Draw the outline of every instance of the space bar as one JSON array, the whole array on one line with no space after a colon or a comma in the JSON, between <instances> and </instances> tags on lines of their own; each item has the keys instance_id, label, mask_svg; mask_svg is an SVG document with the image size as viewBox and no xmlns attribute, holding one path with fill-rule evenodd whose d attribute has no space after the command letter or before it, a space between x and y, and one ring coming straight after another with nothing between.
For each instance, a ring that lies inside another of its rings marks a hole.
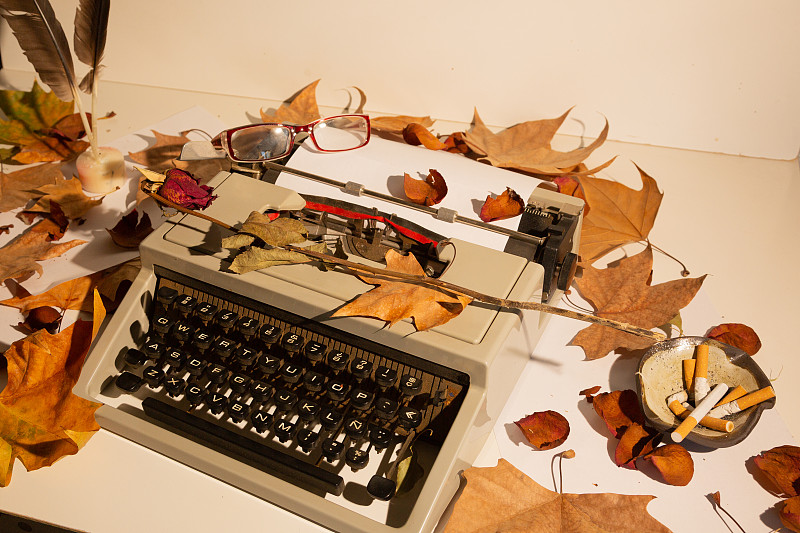
<instances>
[{"instance_id":1,"label":"space bar","mask_svg":"<svg viewBox=\"0 0 800 533\"><path fill-rule=\"evenodd\" d=\"M342 493L344 486L343 478L314 465L305 462L295 457L247 438L152 397L148 397L142 402L145 413L151 417L188 434L195 440L237 460L244 460L252 466L267 473L275 474L284 479L291 482L301 481L314 487L338 495Z\"/></svg>"}]
</instances>

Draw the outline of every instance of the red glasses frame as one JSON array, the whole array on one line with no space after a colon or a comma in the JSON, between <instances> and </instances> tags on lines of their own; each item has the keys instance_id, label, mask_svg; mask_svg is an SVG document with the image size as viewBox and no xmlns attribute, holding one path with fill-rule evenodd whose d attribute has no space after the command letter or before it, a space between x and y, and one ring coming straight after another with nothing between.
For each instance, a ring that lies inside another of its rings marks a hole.
<instances>
[{"instance_id":1,"label":"red glasses frame","mask_svg":"<svg viewBox=\"0 0 800 533\"><path fill-rule=\"evenodd\" d=\"M371 126L369 116L362 114L340 114L321 118L304 125L296 125L284 123L262 123L250 124L222 131L212 139L211 143L215 148L223 150L232 161L244 163L253 163L261 161L268 161L282 158L290 153L297 133L307 133L312 142L317 150L330 153L347 151L359 148L368 144L371 134ZM232 136L239 131L262 126L278 126L288 128L290 136L286 151L282 154L265 159L252 160L236 158L231 147ZM314 133L314 127L321 122L343 117L358 117L364 119L366 123L366 136L364 142L357 147L333 150L321 148L317 142Z\"/></svg>"}]
</instances>

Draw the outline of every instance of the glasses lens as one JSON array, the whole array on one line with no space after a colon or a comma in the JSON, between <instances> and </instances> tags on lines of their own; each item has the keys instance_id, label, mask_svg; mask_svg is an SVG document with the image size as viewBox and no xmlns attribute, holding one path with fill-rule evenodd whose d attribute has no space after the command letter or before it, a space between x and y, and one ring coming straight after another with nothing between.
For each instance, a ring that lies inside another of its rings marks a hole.
<instances>
[{"instance_id":1,"label":"glasses lens","mask_svg":"<svg viewBox=\"0 0 800 533\"><path fill-rule=\"evenodd\" d=\"M261 161L279 158L287 154L290 150L291 131L284 126L270 125L255 125L233 132L230 139L230 150L234 158L243 161Z\"/></svg>"},{"instance_id":2,"label":"glasses lens","mask_svg":"<svg viewBox=\"0 0 800 533\"><path fill-rule=\"evenodd\" d=\"M360 147L367 143L369 136L369 129L367 120L363 117L350 115L327 118L313 126L313 137L319 149L327 151L339 151L348 150Z\"/></svg>"}]
</instances>

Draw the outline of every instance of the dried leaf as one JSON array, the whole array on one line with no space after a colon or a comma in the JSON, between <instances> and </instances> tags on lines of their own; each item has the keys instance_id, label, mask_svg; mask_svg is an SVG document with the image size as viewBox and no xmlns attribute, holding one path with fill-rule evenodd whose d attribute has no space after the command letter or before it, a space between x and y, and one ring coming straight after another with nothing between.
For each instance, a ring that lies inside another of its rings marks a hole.
<instances>
[{"instance_id":1,"label":"dried leaf","mask_svg":"<svg viewBox=\"0 0 800 533\"><path fill-rule=\"evenodd\" d=\"M234 259L230 267L231 271L241 274L255 270L264 269L274 266L291 264L306 263L311 261L310 257L299 252L291 251L280 248L272 248L268 249L252 246L243 252L239 253ZM325 253L327 249L324 242L319 242L307 247L308 250L321 253Z\"/></svg>"},{"instance_id":2,"label":"dried leaf","mask_svg":"<svg viewBox=\"0 0 800 533\"><path fill-rule=\"evenodd\" d=\"M778 494L785 497L792 497L800 495L800 447L792 445L783 445L768 450L755 457L755 464L771 482L776 489Z\"/></svg>"},{"instance_id":3,"label":"dried leaf","mask_svg":"<svg viewBox=\"0 0 800 533\"><path fill-rule=\"evenodd\" d=\"M63 178L59 163L48 163L30 167L10 173L0 173L0 213L24 206L31 200L40 198L43 194L37 190L39 187L54 184Z\"/></svg>"},{"instance_id":4,"label":"dried leaf","mask_svg":"<svg viewBox=\"0 0 800 533\"><path fill-rule=\"evenodd\" d=\"M472 467L464 471L466 486L456 503L452 514L445 528L445 533L512 532L549 533L556 531L585 532L613 531L619 533L669 533L670 530L647 513L646 508L653 496L604 493L598 494L559 494L546 489L522 473L505 460L500 458L497 467L485 468Z\"/></svg>"},{"instance_id":5,"label":"dried leaf","mask_svg":"<svg viewBox=\"0 0 800 533\"><path fill-rule=\"evenodd\" d=\"M337 310L332 316L362 316L384 320L391 325L406 318L412 318L415 328L420 331L444 324L459 314L471 300L468 296L439 290L412 283L405 282L389 277L358 275L361 280L377 287L362 295ZM385 257L388 270L397 271L425 277L424 271L412 254L404 256L393 250L389 250Z\"/></svg>"},{"instance_id":6,"label":"dried leaf","mask_svg":"<svg viewBox=\"0 0 800 533\"><path fill-rule=\"evenodd\" d=\"M624 244L646 240L653 226L663 195L658 189L656 181L642 170L638 168L643 184L642 190L638 191L629 188L617 182L597 178L583 177L578 178L583 192L583 196L590 209L585 215L581 232L580 255L583 262L590 264L600 257Z\"/></svg>"},{"instance_id":7,"label":"dried leaf","mask_svg":"<svg viewBox=\"0 0 800 533\"><path fill-rule=\"evenodd\" d=\"M690 302L702 284L705 276L675 280L651 286L650 282L652 267L652 249L648 246L644 251L634 256L623 258L617 265L602 269L591 267L585 268L581 279L576 282L581 295L594 307L596 316L612 319L648 329L656 327L668 321ZM619 348L634 350L650 346L655 341L599 325L593 324L578 333L570 344L582 347L588 359L600 358Z\"/></svg>"},{"instance_id":8,"label":"dried leaf","mask_svg":"<svg viewBox=\"0 0 800 533\"><path fill-rule=\"evenodd\" d=\"M682 445L675 443L669 443L644 456L644 459L651 462L661 474L665 482L674 486L685 486L691 481L694 471L694 464L690 454ZM716 496L716 502L720 506L719 494L717 491Z\"/></svg>"},{"instance_id":9,"label":"dried leaf","mask_svg":"<svg viewBox=\"0 0 800 533\"><path fill-rule=\"evenodd\" d=\"M713 339L741 349L751 356L755 355L761 347L761 343L760 339L753 329L745 324L733 323L726 323L713 327L706 335L707 338Z\"/></svg>"},{"instance_id":10,"label":"dried leaf","mask_svg":"<svg viewBox=\"0 0 800 533\"><path fill-rule=\"evenodd\" d=\"M50 213L52 202L58 204L67 218L73 220L82 218L88 210L102 203L103 196L91 198L84 194L80 180L76 177L68 180L60 180L53 184L40 187L38 192L43 194L34 206L25 210L30 213Z\"/></svg>"},{"instance_id":11,"label":"dried leaf","mask_svg":"<svg viewBox=\"0 0 800 533\"><path fill-rule=\"evenodd\" d=\"M371 131L383 134L397 135L401 136L405 128L410 124L414 123L418 124L424 128L429 128L433 125L434 121L428 116L421 117L417 116L395 115L396 116L370 117Z\"/></svg>"},{"instance_id":12,"label":"dried leaf","mask_svg":"<svg viewBox=\"0 0 800 533\"><path fill-rule=\"evenodd\" d=\"M525 203L523 199L512 189L507 187L505 191L500 196L494 197L488 195L482 207L479 215L482 221L487 222L511 218L519 215L524 211Z\"/></svg>"},{"instance_id":13,"label":"dried leaf","mask_svg":"<svg viewBox=\"0 0 800 533\"><path fill-rule=\"evenodd\" d=\"M270 246L281 247L290 244L298 244L306 241L307 231L304 225L299 220L286 217L281 217L274 219L268 214L264 214L257 211L252 211L237 234L224 238L221 245L225 248L236 249L251 245L257 237Z\"/></svg>"},{"instance_id":14,"label":"dried leaf","mask_svg":"<svg viewBox=\"0 0 800 533\"><path fill-rule=\"evenodd\" d=\"M317 86L320 80L316 80L302 89L281 105L274 114L267 113L262 109L260 113L262 121L266 123L284 123L302 125L307 124L321 118L318 107L315 94Z\"/></svg>"},{"instance_id":15,"label":"dried leaf","mask_svg":"<svg viewBox=\"0 0 800 533\"><path fill-rule=\"evenodd\" d=\"M472 127L464 136L466 142L472 150L478 154L481 160L489 163L493 166L537 174L550 175L563 175L571 172L572 168L579 164L604 142L608 133L608 121L596 140L587 146L567 152L554 151L550 145L551 140L568 115L570 109L559 118L525 122L506 129L497 134L493 133L484 123L475 109ZM607 166L610 161L601 166Z\"/></svg>"},{"instance_id":16,"label":"dried leaf","mask_svg":"<svg viewBox=\"0 0 800 533\"><path fill-rule=\"evenodd\" d=\"M145 212L142 212L141 220L135 208L131 212L123 216L117 224L111 229L106 229L115 244L124 248L138 248L141 243L153 230L149 215Z\"/></svg>"},{"instance_id":17,"label":"dried leaf","mask_svg":"<svg viewBox=\"0 0 800 533\"><path fill-rule=\"evenodd\" d=\"M174 167L173 160L177 159L181 152L183 145L190 141L185 135L176 136L163 134L154 130L151 130L155 138L155 144L147 149L137 152L129 152L129 156L132 161L146 167L153 172L163 172Z\"/></svg>"},{"instance_id":18,"label":"dried leaf","mask_svg":"<svg viewBox=\"0 0 800 533\"><path fill-rule=\"evenodd\" d=\"M570 432L570 428L569 423L565 417L559 413L551 410L536 412L521 419L515 422L529 442L534 446L541 450L548 450L560 446L567 438Z\"/></svg>"},{"instance_id":19,"label":"dried leaf","mask_svg":"<svg viewBox=\"0 0 800 533\"><path fill-rule=\"evenodd\" d=\"M646 428L642 425L634 422L622 433L615 451L615 461L618 466L632 469L636 468L635 462L638 458L650 453L659 442L660 438L659 434Z\"/></svg>"},{"instance_id":20,"label":"dried leaf","mask_svg":"<svg viewBox=\"0 0 800 533\"><path fill-rule=\"evenodd\" d=\"M422 145L431 150L443 150L448 147L441 141L430 131L419 123L410 123L402 130L402 136L406 143L416 146Z\"/></svg>"},{"instance_id":21,"label":"dried leaf","mask_svg":"<svg viewBox=\"0 0 800 533\"><path fill-rule=\"evenodd\" d=\"M0 280L5 280L11 278L23 281L35 273L41 274L43 268L36 262L57 257L72 248L85 243L87 241L75 240L56 244L50 241L59 240L63 234L63 227L59 227L53 220L46 218L37 223L5 245L0 250Z\"/></svg>"},{"instance_id":22,"label":"dried leaf","mask_svg":"<svg viewBox=\"0 0 800 533\"><path fill-rule=\"evenodd\" d=\"M780 505L779 516L782 523L785 527L794 532L800 533L800 496L796 496L786 500Z\"/></svg>"},{"instance_id":23,"label":"dried leaf","mask_svg":"<svg viewBox=\"0 0 800 533\"><path fill-rule=\"evenodd\" d=\"M432 206L442 201L446 195L448 191L446 183L441 174L436 169L430 169L429 173L424 181L412 178L408 173L404 173L404 191L409 200L414 203L421 205Z\"/></svg>"},{"instance_id":24,"label":"dried leaf","mask_svg":"<svg viewBox=\"0 0 800 533\"><path fill-rule=\"evenodd\" d=\"M619 438L628 428L635 424L642 426L645 424L645 417L641 410L636 392L628 389L599 394L593 397L592 404L596 413L603 419L612 435Z\"/></svg>"},{"instance_id":25,"label":"dried leaf","mask_svg":"<svg viewBox=\"0 0 800 533\"><path fill-rule=\"evenodd\" d=\"M49 333L54 334L58 331L63 316L58 310L48 306L40 307L30 310L24 321L17 325L31 333L41 329L46 329Z\"/></svg>"}]
</instances>

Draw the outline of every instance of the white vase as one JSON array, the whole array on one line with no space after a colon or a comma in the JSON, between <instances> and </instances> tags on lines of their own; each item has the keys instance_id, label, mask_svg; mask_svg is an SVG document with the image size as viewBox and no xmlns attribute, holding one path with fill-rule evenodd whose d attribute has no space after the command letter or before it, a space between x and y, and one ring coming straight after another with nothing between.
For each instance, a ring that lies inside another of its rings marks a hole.
<instances>
[{"instance_id":1,"label":"white vase","mask_svg":"<svg viewBox=\"0 0 800 533\"><path fill-rule=\"evenodd\" d=\"M119 150L109 147L99 147L97 160L95 159L92 150L88 149L79 155L76 161L76 167L83 189L92 193L109 193L123 186L126 176L123 154Z\"/></svg>"}]
</instances>

